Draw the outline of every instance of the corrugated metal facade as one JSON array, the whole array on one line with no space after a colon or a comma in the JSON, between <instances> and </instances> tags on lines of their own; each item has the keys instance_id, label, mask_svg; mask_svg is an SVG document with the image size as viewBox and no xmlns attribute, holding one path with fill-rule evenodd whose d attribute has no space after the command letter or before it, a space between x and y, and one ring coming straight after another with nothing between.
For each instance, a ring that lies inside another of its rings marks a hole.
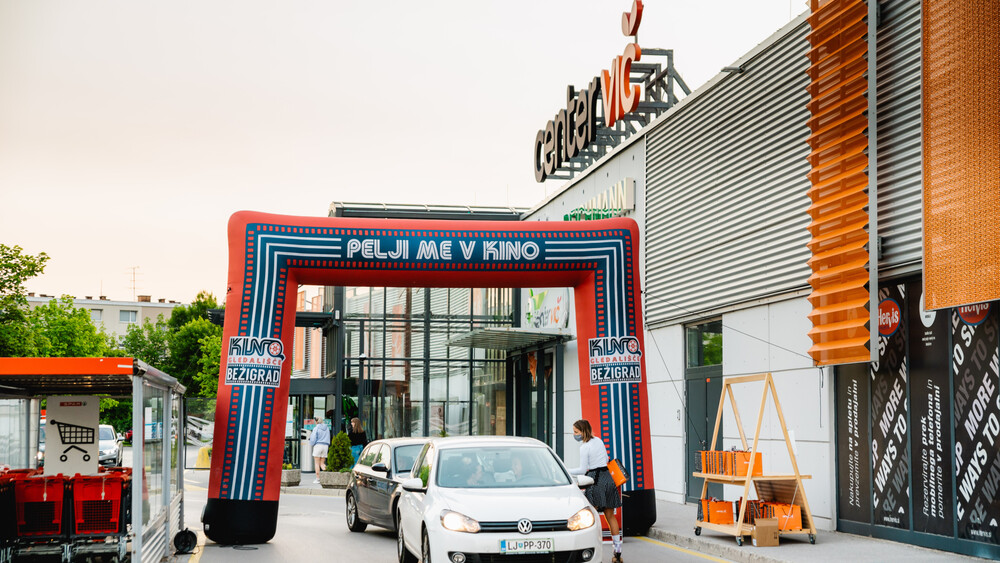
<instances>
[{"instance_id":1,"label":"corrugated metal facade","mask_svg":"<svg viewBox=\"0 0 1000 563\"><path fill-rule=\"evenodd\" d=\"M808 153L808 24L801 17L785 28L785 34L744 63L745 73L730 75L670 113L647 134L646 201L646 316L652 327L697 317L736 304L808 288ZM883 279L921 271L922 262L921 199L920 0L888 0L881 2L881 22L877 32L878 230L882 245L878 276Z\"/></svg>"},{"instance_id":2,"label":"corrugated metal facade","mask_svg":"<svg viewBox=\"0 0 1000 563\"><path fill-rule=\"evenodd\" d=\"M877 30L877 68L876 72L878 149L877 164L878 208L878 232L882 240L882 253L878 265L880 278L884 279L920 271L922 262L921 141L921 0L886 0L881 3L881 22Z\"/></svg>"},{"instance_id":3,"label":"corrugated metal facade","mask_svg":"<svg viewBox=\"0 0 1000 563\"><path fill-rule=\"evenodd\" d=\"M696 316L723 306L806 288L810 270L807 263L809 164L808 128L807 23L800 17L786 29L786 34L744 63L744 72L730 75L671 113L648 134L646 192L646 316L651 327Z\"/></svg>"}]
</instances>

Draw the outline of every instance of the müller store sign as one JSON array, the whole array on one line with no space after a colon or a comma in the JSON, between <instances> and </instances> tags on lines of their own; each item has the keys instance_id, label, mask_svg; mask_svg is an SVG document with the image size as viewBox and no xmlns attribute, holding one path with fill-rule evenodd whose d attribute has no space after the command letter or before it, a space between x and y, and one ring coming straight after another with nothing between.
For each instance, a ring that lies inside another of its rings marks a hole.
<instances>
[{"instance_id":1,"label":"m\u00fcller store sign","mask_svg":"<svg viewBox=\"0 0 1000 563\"><path fill-rule=\"evenodd\" d=\"M634 42L627 45L622 54L614 58L609 69L602 70L600 75L591 81L589 87L575 94L573 86L567 87L567 107L559 111L536 135L534 146L534 168L536 182L543 182L566 162L580 154L596 137L598 127L597 114L598 94L603 108L604 126L611 127L626 114L636 111L640 101L640 86L630 84L631 64L641 59L641 48ZM622 14L622 32L627 37L635 37L642 18L643 4L641 0L634 0L631 11Z\"/></svg>"}]
</instances>

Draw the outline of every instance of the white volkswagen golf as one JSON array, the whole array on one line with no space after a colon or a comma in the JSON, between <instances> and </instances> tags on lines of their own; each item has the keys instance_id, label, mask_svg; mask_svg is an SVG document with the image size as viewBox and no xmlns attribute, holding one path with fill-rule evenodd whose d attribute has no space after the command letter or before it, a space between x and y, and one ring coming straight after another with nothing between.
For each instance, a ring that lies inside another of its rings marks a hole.
<instances>
[{"instance_id":1,"label":"white volkswagen golf","mask_svg":"<svg viewBox=\"0 0 1000 563\"><path fill-rule=\"evenodd\" d=\"M415 563L418 559L423 563L482 563L498 561L534 560L542 553L557 561L577 562L600 561L602 557L600 519L579 488L594 483L586 475L574 478L550 448L538 440L527 438L481 436L436 439L425 445L414 464L412 478L402 483L403 493L397 512L397 550L400 563Z\"/></svg>"}]
</instances>

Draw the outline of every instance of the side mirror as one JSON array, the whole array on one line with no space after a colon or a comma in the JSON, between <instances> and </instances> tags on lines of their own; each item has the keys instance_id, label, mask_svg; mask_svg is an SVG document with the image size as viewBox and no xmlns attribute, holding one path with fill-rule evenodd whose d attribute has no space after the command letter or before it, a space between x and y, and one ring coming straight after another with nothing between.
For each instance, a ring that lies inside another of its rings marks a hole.
<instances>
[{"instance_id":1,"label":"side mirror","mask_svg":"<svg viewBox=\"0 0 1000 563\"><path fill-rule=\"evenodd\" d=\"M416 492L426 492L426 488L424 487L423 482L420 478L412 478L402 482L402 487L405 491Z\"/></svg>"},{"instance_id":2,"label":"side mirror","mask_svg":"<svg viewBox=\"0 0 1000 563\"><path fill-rule=\"evenodd\" d=\"M586 475L579 475L575 477L576 481L579 487L585 487L590 486L594 484L594 479Z\"/></svg>"},{"instance_id":3,"label":"side mirror","mask_svg":"<svg viewBox=\"0 0 1000 563\"><path fill-rule=\"evenodd\" d=\"M389 472L389 468L383 463L379 462L371 466L372 471L387 473Z\"/></svg>"}]
</instances>

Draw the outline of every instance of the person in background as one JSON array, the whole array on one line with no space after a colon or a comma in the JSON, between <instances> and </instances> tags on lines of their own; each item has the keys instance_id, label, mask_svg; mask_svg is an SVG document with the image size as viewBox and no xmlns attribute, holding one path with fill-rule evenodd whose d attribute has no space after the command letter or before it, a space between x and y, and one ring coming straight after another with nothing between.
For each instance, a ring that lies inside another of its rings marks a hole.
<instances>
[{"instance_id":1,"label":"person in background","mask_svg":"<svg viewBox=\"0 0 1000 563\"><path fill-rule=\"evenodd\" d=\"M327 456L331 440L330 430L323 419L319 419L316 425L313 429L310 435L309 441L312 448L312 456L314 457L315 469L317 473L314 483L319 483L318 474L319 471L325 470Z\"/></svg>"},{"instance_id":2,"label":"person in background","mask_svg":"<svg viewBox=\"0 0 1000 563\"><path fill-rule=\"evenodd\" d=\"M580 467L569 469L573 475L585 474L594 480L594 484L586 488L585 496L598 511L603 512L608 523L614 547L613 563L622 563L621 552L622 539L617 519L614 514L614 509L621 506L621 497L607 467L609 459L604 442L593 434L592 427L588 420L582 419L573 423L574 440L581 442L580 453Z\"/></svg>"},{"instance_id":3,"label":"person in background","mask_svg":"<svg viewBox=\"0 0 1000 563\"><path fill-rule=\"evenodd\" d=\"M348 436L351 442L351 452L355 465L364 447L368 443L367 435L362 427L360 419L356 417L352 418Z\"/></svg>"}]
</instances>

